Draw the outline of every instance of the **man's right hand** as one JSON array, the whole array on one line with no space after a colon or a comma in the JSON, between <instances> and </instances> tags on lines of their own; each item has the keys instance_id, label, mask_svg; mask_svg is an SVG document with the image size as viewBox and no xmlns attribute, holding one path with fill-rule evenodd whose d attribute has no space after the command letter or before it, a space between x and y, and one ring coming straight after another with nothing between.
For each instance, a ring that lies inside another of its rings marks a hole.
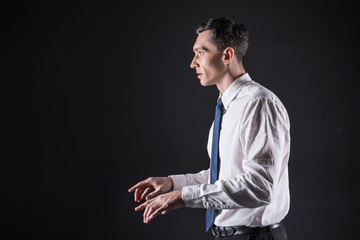
<instances>
[{"instance_id":1,"label":"man's right hand","mask_svg":"<svg viewBox=\"0 0 360 240\"><path fill-rule=\"evenodd\" d=\"M168 192L173 189L173 182L171 177L150 177L138 183L129 189L128 191L131 192L135 191L134 196L135 201L139 202L143 199L145 198L147 200L151 199L159 195L160 194Z\"/></svg>"}]
</instances>

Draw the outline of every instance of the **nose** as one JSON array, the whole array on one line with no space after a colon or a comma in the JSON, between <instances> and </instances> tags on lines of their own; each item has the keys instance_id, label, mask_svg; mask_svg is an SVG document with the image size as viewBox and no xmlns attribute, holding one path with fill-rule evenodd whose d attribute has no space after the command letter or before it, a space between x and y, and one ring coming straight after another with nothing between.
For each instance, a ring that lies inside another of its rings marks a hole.
<instances>
[{"instance_id":1,"label":"nose","mask_svg":"<svg viewBox=\"0 0 360 240\"><path fill-rule=\"evenodd\" d=\"M199 64L196 62L195 57L196 57L195 55L190 64L190 68L194 68L192 69L199 67Z\"/></svg>"}]
</instances>

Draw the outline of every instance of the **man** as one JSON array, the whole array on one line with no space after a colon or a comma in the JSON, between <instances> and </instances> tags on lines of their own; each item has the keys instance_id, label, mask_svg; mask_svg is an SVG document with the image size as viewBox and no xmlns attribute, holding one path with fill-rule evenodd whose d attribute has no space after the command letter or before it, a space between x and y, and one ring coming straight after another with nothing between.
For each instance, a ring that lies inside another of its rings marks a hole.
<instances>
[{"instance_id":1,"label":"man","mask_svg":"<svg viewBox=\"0 0 360 240\"><path fill-rule=\"evenodd\" d=\"M216 238L246 239L287 239L285 228L281 222L288 212L290 203L288 179L288 162L290 150L290 125L288 115L285 108L279 99L270 91L252 80L245 70L243 64L243 59L248 47L248 32L243 25L226 17L210 19L200 24L197 30L198 36L193 47L195 55L191 63L190 67L196 70L202 86L216 85L220 92L214 122L210 129L208 141L208 151L211 158L210 168L195 174L175 175L167 177L151 177L134 185L129 191L134 193L135 201L139 202L145 198L145 202L135 208L136 211L144 209L143 219L146 224L159 215L181 207L207 208L207 230L211 227Z\"/></svg>"}]
</instances>

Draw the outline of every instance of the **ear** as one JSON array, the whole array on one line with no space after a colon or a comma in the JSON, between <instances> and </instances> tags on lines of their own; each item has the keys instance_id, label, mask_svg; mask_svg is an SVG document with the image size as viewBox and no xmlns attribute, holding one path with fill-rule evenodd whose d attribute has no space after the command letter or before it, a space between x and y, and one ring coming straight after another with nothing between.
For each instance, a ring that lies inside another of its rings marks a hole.
<instances>
[{"instance_id":1,"label":"ear","mask_svg":"<svg viewBox=\"0 0 360 240\"><path fill-rule=\"evenodd\" d=\"M226 64L230 64L235 57L234 53L234 49L231 47L227 47L224 51L224 63Z\"/></svg>"}]
</instances>

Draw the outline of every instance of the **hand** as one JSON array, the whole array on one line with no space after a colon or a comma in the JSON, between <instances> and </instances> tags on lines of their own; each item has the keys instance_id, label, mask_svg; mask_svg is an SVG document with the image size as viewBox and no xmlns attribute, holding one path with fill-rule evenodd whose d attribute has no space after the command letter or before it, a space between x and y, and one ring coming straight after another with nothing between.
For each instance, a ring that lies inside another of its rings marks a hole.
<instances>
[{"instance_id":1,"label":"hand","mask_svg":"<svg viewBox=\"0 0 360 240\"><path fill-rule=\"evenodd\" d=\"M132 187L127 191L132 192L135 190L134 197L135 201L140 202L146 195L146 200L152 199L160 194L168 192L173 188L173 182L171 177L151 177L147 179L138 183ZM155 190L153 192L149 193L149 192L153 190Z\"/></svg>"},{"instance_id":2,"label":"hand","mask_svg":"<svg viewBox=\"0 0 360 240\"><path fill-rule=\"evenodd\" d=\"M186 206L185 205L182 199L182 190L178 190L172 192L160 195L155 198L151 199L147 201L135 208L135 211L139 211L145 208L145 210L143 216L143 221L144 223L148 223L153 219L159 215L161 212L162 216L170 211Z\"/></svg>"}]
</instances>

